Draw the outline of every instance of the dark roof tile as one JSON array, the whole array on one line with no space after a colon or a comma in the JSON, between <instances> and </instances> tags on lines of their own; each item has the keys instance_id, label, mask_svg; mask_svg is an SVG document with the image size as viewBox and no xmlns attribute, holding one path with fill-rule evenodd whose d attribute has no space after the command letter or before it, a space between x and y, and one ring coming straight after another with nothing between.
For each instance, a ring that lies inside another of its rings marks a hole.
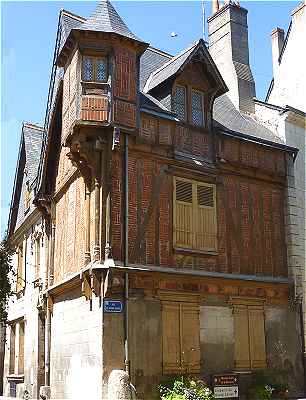
<instances>
[{"instance_id":1,"label":"dark roof tile","mask_svg":"<svg viewBox=\"0 0 306 400\"><path fill-rule=\"evenodd\" d=\"M98 5L91 16L77 29L84 30L98 31L102 32L115 33L120 35L137 41L143 42L133 34L121 18L111 3L107 0L102 0Z\"/></svg>"}]
</instances>

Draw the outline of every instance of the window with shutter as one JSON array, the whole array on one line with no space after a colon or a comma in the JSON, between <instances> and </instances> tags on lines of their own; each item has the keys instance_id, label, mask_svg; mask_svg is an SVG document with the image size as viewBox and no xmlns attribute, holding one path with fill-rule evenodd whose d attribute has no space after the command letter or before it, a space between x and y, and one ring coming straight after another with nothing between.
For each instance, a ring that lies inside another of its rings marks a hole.
<instances>
[{"instance_id":1,"label":"window with shutter","mask_svg":"<svg viewBox=\"0 0 306 400\"><path fill-rule=\"evenodd\" d=\"M264 308L263 303L259 300L253 300L235 299L233 302L234 326L235 340L235 365L238 370L247 370L262 369L266 368L265 330L264 327Z\"/></svg>"},{"instance_id":2,"label":"window with shutter","mask_svg":"<svg viewBox=\"0 0 306 400\"><path fill-rule=\"evenodd\" d=\"M266 368L266 357L265 340L264 317L264 312L263 307L250 306L248 307L249 327L250 349L251 369L262 369Z\"/></svg>"},{"instance_id":3,"label":"window with shutter","mask_svg":"<svg viewBox=\"0 0 306 400\"><path fill-rule=\"evenodd\" d=\"M24 373L24 338L25 330L24 332L25 327L24 325L24 321L23 321L19 323L19 344L18 363L18 374L20 374L20 375Z\"/></svg>"},{"instance_id":4,"label":"window with shutter","mask_svg":"<svg viewBox=\"0 0 306 400\"><path fill-rule=\"evenodd\" d=\"M163 371L165 374L184 373L200 373L200 340L199 307L197 303L188 303L176 301L162 301L162 308L163 334Z\"/></svg>"},{"instance_id":5,"label":"window with shutter","mask_svg":"<svg viewBox=\"0 0 306 400\"><path fill-rule=\"evenodd\" d=\"M177 247L192 248L193 246L194 227L193 224L193 192L192 182L190 181L179 179L175 179L174 198L175 209L174 216L174 241Z\"/></svg>"},{"instance_id":6,"label":"window with shutter","mask_svg":"<svg viewBox=\"0 0 306 400\"><path fill-rule=\"evenodd\" d=\"M203 183L182 178L175 178L174 185L174 243L175 247L183 248L187 248L199 250L217 250L217 232L216 209L216 194L215 185Z\"/></svg>"},{"instance_id":7,"label":"window with shutter","mask_svg":"<svg viewBox=\"0 0 306 400\"><path fill-rule=\"evenodd\" d=\"M14 374L15 370L15 351L16 333L16 326L12 324L11 326L10 324L10 350L9 369L9 374Z\"/></svg>"},{"instance_id":8,"label":"window with shutter","mask_svg":"<svg viewBox=\"0 0 306 400\"><path fill-rule=\"evenodd\" d=\"M191 303L181 303L181 311L182 325L181 329L182 343L182 366L184 370L188 373L200 373L200 347L199 324L199 308L197 304Z\"/></svg>"},{"instance_id":9,"label":"window with shutter","mask_svg":"<svg viewBox=\"0 0 306 400\"><path fill-rule=\"evenodd\" d=\"M23 318L22 320L18 320L10 323L10 341L9 364L9 375L24 375L24 350L25 328L25 322Z\"/></svg>"},{"instance_id":10,"label":"window with shutter","mask_svg":"<svg viewBox=\"0 0 306 400\"><path fill-rule=\"evenodd\" d=\"M163 302L163 312L162 316L163 326L163 366L164 372L169 374L179 372L181 364L180 339L180 314L179 303L169 302Z\"/></svg>"}]
</instances>

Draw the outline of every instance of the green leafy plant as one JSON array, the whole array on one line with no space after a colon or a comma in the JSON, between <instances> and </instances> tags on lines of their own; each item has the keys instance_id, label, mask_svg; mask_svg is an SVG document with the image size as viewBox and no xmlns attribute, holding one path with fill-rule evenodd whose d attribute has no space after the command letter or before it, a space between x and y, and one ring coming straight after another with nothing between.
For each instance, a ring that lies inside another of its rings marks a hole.
<instances>
[{"instance_id":1,"label":"green leafy plant","mask_svg":"<svg viewBox=\"0 0 306 400\"><path fill-rule=\"evenodd\" d=\"M13 252L7 240L5 238L0 244L0 322L5 322L7 317L7 313L6 308L9 297L12 295L12 291L9 277L12 272L12 256Z\"/></svg>"},{"instance_id":2,"label":"green leafy plant","mask_svg":"<svg viewBox=\"0 0 306 400\"><path fill-rule=\"evenodd\" d=\"M256 400L268 400L272 399L273 388L270 386L268 385L258 384L253 386L249 389L248 394L249 399Z\"/></svg>"},{"instance_id":3,"label":"green leafy plant","mask_svg":"<svg viewBox=\"0 0 306 400\"><path fill-rule=\"evenodd\" d=\"M173 380L167 385L159 385L159 389L160 395L162 400L213 400L215 399L212 393L204 381L181 376L183 377L178 377Z\"/></svg>"},{"instance_id":4,"label":"green leafy plant","mask_svg":"<svg viewBox=\"0 0 306 400\"><path fill-rule=\"evenodd\" d=\"M263 400L278 399L287 398L289 391L289 385L284 383L279 383L279 376L267 371L259 371L253 375L252 383L248 390L248 400Z\"/></svg>"}]
</instances>

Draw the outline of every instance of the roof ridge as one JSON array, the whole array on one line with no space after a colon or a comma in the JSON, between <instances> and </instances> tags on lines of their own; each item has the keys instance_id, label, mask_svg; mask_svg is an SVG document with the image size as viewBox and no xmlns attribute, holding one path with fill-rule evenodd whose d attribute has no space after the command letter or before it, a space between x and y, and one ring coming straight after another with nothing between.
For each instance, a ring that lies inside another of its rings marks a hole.
<instances>
[{"instance_id":1,"label":"roof ridge","mask_svg":"<svg viewBox=\"0 0 306 400\"><path fill-rule=\"evenodd\" d=\"M35 123L29 122L23 122L23 127L34 128L39 130L44 131L44 128L41 126Z\"/></svg>"},{"instance_id":2,"label":"roof ridge","mask_svg":"<svg viewBox=\"0 0 306 400\"><path fill-rule=\"evenodd\" d=\"M86 18L73 13L70 11L65 9L61 9L60 12L60 13L68 16L78 20L81 22L85 22L86 20Z\"/></svg>"},{"instance_id":3,"label":"roof ridge","mask_svg":"<svg viewBox=\"0 0 306 400\"><path fill-rule=\"evenodd\" d=\"M194 48L200 43L201 39L199 40L198 40L188 47L186 48L175 56L170 59L150 74L143 89L144 92L146 93L148 90L150 83L154 76L161 72L164 69L179 58L181 57L189 51Z\"/></svg>"},{"instance_id":4,"label":"roof ridge","mask_svg":"<svg viewBox=\"0 0 306 400\"><path fill-rule=\"evenodd\" d=\"M193 43L193 44L186 48L182 51L176 55L174 56L165 63L160 67L153 72L152 71L152 76L160 72L161 71L168 65L172 62L174 61L185 54L188 51L194 47L199 43L199 40Z\"/></svg>"},{"instance_id":5,"label":"roof ridge","mask_svg":"<svg viewBox=\"0 0 306 400\"><path fill-rule=\"evenodd\" d=\"M148 48L148 49L153 51L157 53L158 54L164 55L172 58L174 57L173 55L167 52L155 47L150 45Z\"/></svg>"}]
</instances>

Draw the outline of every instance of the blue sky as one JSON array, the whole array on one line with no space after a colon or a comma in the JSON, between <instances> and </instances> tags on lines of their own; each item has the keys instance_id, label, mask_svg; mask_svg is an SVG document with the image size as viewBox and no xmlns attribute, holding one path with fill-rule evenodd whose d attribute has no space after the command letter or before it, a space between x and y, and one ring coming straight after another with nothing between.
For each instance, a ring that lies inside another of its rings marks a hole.
<instances>
[{"instance_id":1,"label":"blue sky","mask_svg":"<svg viewBox=\"0 0 306 400\"><path fill-rule=\"evenodd\" d=\"M97 3L89 1L70 2L46 1L24 1L1 1L1 8L1 201L1 237L6 228L19 144L22 121L28 121L43 124L45 112L59 10L63 8L85 17L90 15ZM195 1L113 1L114 6L132 31L139 37L155 46L174 54L181 50L202 36L201 2ZM293 1L241 1L240 5L248 9L250 60L256 83L256 91L258 99L264 99L272 74L270 32L277 26L287 30L290 22L290 14L299 2ZM211 1L205 1L205 9L206 17L211 14ZM179 35L175 38L169 37L173 30Z\"/></svg>"}]
</instances>

